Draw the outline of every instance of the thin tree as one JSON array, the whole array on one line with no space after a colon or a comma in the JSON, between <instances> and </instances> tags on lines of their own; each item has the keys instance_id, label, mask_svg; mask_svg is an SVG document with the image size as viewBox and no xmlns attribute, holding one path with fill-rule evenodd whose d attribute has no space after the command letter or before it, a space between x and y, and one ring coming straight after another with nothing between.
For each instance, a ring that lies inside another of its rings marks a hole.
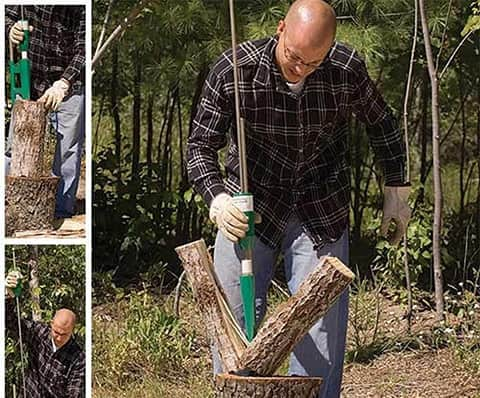
<instances>
[{"instance_id":1,"label":"thin tree","mask_svg":"<svg viewBox=\"0 0 480 398\"><path fill-rule=\"evenodd\" d=\"M431 101L432 123L432 146L433 168L434 196L433 244L433 263L435 292L436 314L437 320L440 321L444 319L443 275L442 270L440 250L441 249L440 242L442 223L442 191L441 178L440 145L439 108L439 99L438 92L439 84L437 76L437 70L434 63L427 17L425 11L424 0L419 0L419 7L428 69L431 85Z\"/></svg>"}]
</instances>

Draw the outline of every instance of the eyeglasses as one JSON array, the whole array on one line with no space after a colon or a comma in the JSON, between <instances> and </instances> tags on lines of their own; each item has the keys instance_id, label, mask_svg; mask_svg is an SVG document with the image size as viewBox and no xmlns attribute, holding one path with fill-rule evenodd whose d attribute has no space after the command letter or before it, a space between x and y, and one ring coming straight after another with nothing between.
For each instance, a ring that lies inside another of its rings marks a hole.
<instances>
[{"instance_id":1,"label":"eyeglasses","mask_svg":"<svg viewBox=\"0 0 480 398\"><path fill-rule=\"evenodd\" d=\"M321 60L314 62L308 63L304 62L301 58L294 54L286 45L285 33L284 35L283 33L284 39L284 55L286 59L290 62L294 64L300 65L305 68L311 70L317 68L322 61L323 60Z\"/></svg>"}]
</instances>

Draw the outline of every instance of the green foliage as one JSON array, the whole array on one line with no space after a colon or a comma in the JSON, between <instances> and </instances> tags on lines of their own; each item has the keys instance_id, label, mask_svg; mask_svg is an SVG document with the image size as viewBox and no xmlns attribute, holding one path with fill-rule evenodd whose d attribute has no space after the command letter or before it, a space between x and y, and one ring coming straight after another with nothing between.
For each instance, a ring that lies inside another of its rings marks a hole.
<instances>
[{"instance_id":1,"label":"green foliage","mask_svg":"<svg viewBox=\"0 0 480 398\"><path fill-rule=\"evenodd\" d=\"M461 33L463 37L464 36L471 32L475 31L479 29L480 29L480 0L476 0L471 3L472 15L470 15L464 28Z\"/></svg>"},{"instance_id":2,"label":"green foliage","mask_svg":"<svg viewBox=\"0 0 480 398\"><path fill-rule=\"evenodd\" d=\"M115 322L117 327L111 328L111 316L98 313L94 318L95 337L94 342L94 355L96 367L94 377L97 384L114 388L127 385L148 375L162 376L189 372L186 363L196 336L191 332L187 332L182 321L169 313L163 303L159 302L148 291L144 290L137 293L131 293L126 300L118 302Z\"/></svg>"}]
</instances>

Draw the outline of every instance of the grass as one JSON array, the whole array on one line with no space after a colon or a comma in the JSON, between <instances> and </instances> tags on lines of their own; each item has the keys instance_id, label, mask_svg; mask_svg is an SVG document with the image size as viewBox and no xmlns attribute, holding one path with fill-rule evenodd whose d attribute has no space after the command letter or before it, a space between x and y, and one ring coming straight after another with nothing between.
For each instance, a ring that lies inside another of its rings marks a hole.
<instances>
[{"instance_id":1,"label":"grass","mask_svg":"<svg viewBox=\"0 0 480 398\"><path fill-rule=\"evenodd\" d=\"M171 297L158 298L146 290L131 293L114 302L97 306L94 311L94 396L103 398L116 397L132 398L151 397L179 398L190 397L208 398L213 396L212 368L205 328L188 289L183 290L180 319L173 314ZM345 379L346 397L366 396L368 390L380 395L385 391L398 391L399 396L407 396L418 388L423 388L422 393L427 393L434 383L411 382L417 376L409 368L417 365L420 372L427 372L431 364L426 358L437 352L448 351L450 375L453 384L457 378L473 375L473 379L480 377L480 340L478 314L479 303L477 298L465 291L455 295L455 303L447 297L447 306L451 313L446 324L434 328L434 313L424 308L417 301L414 323L410 335L406 331L405 307L400 302L392 302L388 297L402 296L397 294L385 294L385 289L375 287L360 281L352 290L350 310ZM268 316L276 306L285 300L285 296L275 290L271 293ZM285 374L289 365L286 360L278 374ZM395 388L395 383L403 385L401 391ZM393 370L388 374L382 366Z\"/></svg>"}]
</instances>

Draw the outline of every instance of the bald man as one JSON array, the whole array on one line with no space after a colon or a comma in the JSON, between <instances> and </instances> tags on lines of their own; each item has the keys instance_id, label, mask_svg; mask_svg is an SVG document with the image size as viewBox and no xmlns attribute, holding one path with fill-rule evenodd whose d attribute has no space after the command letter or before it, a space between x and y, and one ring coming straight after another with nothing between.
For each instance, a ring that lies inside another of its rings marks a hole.
<instances>
[{"instance_id":1,"label":"bald man","mask_svg":"<svg viewBox=\"0 0 480 398\"><path fill-rule=\"evenodd\" d=\"M45 324L25 319L21 319L22 334L24 346L28 354L28 363L25 383L26 391L22 393L21 397L30 398L78 398L85 397L85 355L73 337L73 333L76 322L76 314L69 309L62 308L57 311L49 326ZM7 300L6 322L7 328L18 339L18 327L13 300ZM14 298L13 290L21 276L17 271L10 271L6 279L6 298ZM20 381L16 385L22 385Z\"/></svg>"},{"instance_id":2,"label":"bald man","mask_svg":"<svg viewBox=\"0 0 480 398\"><path fill-rule=\"evenodd\" d=\"M382 231L386 232L392 219L397 226L392 240L397 242L405 231L410 214L407 202L409 185L405 178L405 150L396 121L368 74L365 64L356 51L335 41L336 19L334 10L322 0L299 0L294 2L273 37L241 43L237 49L240 96L240 112L246 126L246 145L249 188L254 197L255 212L261 215L262 222L257 225L253 260L256 288L257 323L265 316L267 293L278 255L282 253L288 287L292 294L297 291L301 283L321 262L321 257L330 254L349 264L348 230L350 197L349 121L352 114L366 125L372 148L384 172L385 181ZM206 80L188 141L188 171L191 182L210 207L210 218L218 227L214 255L214 264L217 277L238 320L243 326L243 313L239 285L241 269L241 252L238 243L248 229L247 219L233 203L232 195L240 190L238 151L235 121L232 50L227 50L214 64ZM321 376L324 380L319 397L332 398L340 396L348 314L348 291L337 302L296 347L290 361L289 374ZM225 165L226 178L222 175L217 153L229 142ZM214 372L222 371L222 366L214 352Z\"/></svg>"}]
</instances>

